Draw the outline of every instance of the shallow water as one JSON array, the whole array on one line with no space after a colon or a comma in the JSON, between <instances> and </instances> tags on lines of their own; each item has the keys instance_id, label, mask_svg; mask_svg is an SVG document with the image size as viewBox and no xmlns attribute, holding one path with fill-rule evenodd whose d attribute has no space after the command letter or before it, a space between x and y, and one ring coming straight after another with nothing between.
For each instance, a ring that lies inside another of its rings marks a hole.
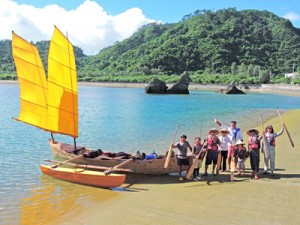
<instances>
[{"instance_id":1,"label":"shallow water","mask_svg":"<svg viewBox=\"0 0 300 225\"><path fill-rule=\"evenodd\" d=\"M238 126L245 129L260 123L258 115L263 114L263 120L277 116L275 109L278 106L282 112L289 109L300 108L300 97L257 93L250 93L246 95L224 95L209 91L191 91L191 95L145 95L143 89L87 87L79 86L79 137L76 144L111 151L124 151L134 153L138 150L148 153L153 150L163 154L167 151L169 145L172 141L176 125L179 124L179 128L176 141L181 134L186 134L191 142L197 136L204 137L209 129L216 126L213 121L215 117L226 124L233 119L238 121ZM47 142L50 135L43 131L25 124L13 121L10 117L17 117L19 108L19 87L15 84L0 84L0 128L0 147L1 151L0 160L1 167L0 184L0 224L38 224L53 221L61 216L82 209L91 202L96 201L100 204L124 194L122 189L107 190L71 184L42 175L39 169L39 165L44 159L54 157ZM74 143L70 137L55 135L56 140Z\"/></svg>"}]
</instances>

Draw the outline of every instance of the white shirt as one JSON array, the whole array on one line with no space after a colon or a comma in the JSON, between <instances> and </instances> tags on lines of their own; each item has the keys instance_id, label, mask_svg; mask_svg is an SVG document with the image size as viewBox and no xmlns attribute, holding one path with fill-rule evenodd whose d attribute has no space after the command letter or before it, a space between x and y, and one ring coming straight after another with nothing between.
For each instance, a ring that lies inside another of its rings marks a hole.
<instances>
[{"instance_id":1,"label":"white shirt","mask_svg":"<svg viewBox=\"0 0 300 225\"><path fill-rule=\"evenodd\" d=\"M236 128L234 131L231 127L224 126L226 125L221 124L221 126L219 127L226 129L231 133L229 134L228 135L231 140L232 140L234 137L234 141L235 143L239 140L241 141L243 140L242 131L241 132L240 128ZM234 136L234 134L237 129L239 129L239 131L237 131L235 139Z\"/></svg>"},{"instance_id":2,"label":"white shirt","mask_svg":"<svg viewBox=\"0 0 300 225\"><path fill-rule=\"evenodd\" d=\"M228 144L229 146L232 142L228 135L227 134L224 138L222 135L218 137L221 143L221 151L228 151Z\"/></svg>"}]
</instances>

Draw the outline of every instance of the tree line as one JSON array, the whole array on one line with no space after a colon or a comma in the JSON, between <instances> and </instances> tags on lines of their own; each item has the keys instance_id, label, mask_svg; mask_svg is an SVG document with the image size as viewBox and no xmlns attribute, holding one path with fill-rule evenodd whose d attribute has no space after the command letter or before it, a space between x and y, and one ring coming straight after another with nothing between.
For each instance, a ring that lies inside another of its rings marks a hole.
<instances>
[{"instance_id":1,"label":"tree line","mask_svg":"<svg viewBox=\"0 0 300 225\"><path fill-rule=\"evenodd\" d=\"M167 82L177 81L183 72L188 72L195 83L230 83L233 79L241 83L287 83L291 82L290 78L285 78L284 74L300 70L300 29L294 27L289 20L279 17L269 11L247 10L238 11L234 7L217 11L205 10L197 10L193 13L184 16L180 22L171 24L152 23L142 27L130 37L107 48L92 56L85 56L80 48L75 48L78 75L78 79L82 81L108 81L131 82L148 82L157 77ZM0 41L0 74L14 75L15 73L8 41ZM45 41L36 44L40 51L45 67L49 43ZM300 81L296 78L294 84Z\"/></svg>"}]
</instances>

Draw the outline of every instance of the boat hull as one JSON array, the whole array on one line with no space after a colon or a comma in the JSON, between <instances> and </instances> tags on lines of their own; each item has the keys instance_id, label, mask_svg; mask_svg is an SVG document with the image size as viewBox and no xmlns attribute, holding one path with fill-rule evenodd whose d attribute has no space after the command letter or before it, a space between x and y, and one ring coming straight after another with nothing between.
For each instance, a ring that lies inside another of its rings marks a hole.
<instances>
[{"instance_id":1,"label":"boat hull","mask_svg":"<svg viewBox=\"0 0 300 225\"><path fill-rule=\"evenodd\" d=\"M98 171L87 170L78 168L66 168L62 167L52 168L51 166L41 165L40 164L40 168L42 172L42 173L50 176L56 178L71 182L76 183L92 186L104 188L113 188L121 186L125 181L127 175L123 174L112 174L106 175L102 172Z\"/></svg>"},{"instance_id":2,"label":"boat hull","mask_svg":"<svg viewBox=\"0 0 300 225\"><path fill-rule=\"evenodd\" d=\"M142 174L149 174L156 175L173 173L178 171L177 159L175 157L171 158L169 164L168 168L164 169L164 165L166 158L165 156L159 159L141 160L134 160L123 167L125 169L131 169L133 173ZM77 156L71 151L75 149L73 145L66 144L59 142L52 142L50 139L49 141L50 146L55 156L65 159L71 159ZM80 164L89 165L94 165L98 166L111 167L115 166L121 163L123 160L114 159L106 160L101 159L101 157L91 158L85 158L83 157L78 159L72 160L72 162ZM189 157L190 165L192 164L192 157Z\"/></svg>"}]
</instances>

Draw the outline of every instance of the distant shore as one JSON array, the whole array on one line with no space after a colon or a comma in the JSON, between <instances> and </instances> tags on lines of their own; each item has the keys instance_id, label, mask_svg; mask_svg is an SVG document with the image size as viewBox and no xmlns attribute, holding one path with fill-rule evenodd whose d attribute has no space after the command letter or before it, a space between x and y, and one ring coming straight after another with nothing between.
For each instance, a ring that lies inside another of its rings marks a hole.
<instances>
[{"instance_id":1,"label":"distant shore","mask_svg":"<svg viewBox=\"0 0 300 225\"><path fill-rule=\"evenodd\" d=\"M300 96L300 85L277 84L263 84L259 85L237 85L237 89L238 88L246 92L272 93L292 95ZM78 82L79 87L80 86L95 86L111 88L144 88L149 84L147 83L143 83L109 82ZM217 90L226 88L229 85L207 84L200 84L190 83L189 88L189 90ZM14 84L18 82L16 81L4 80L0 80L0 84ZM174 84L167 84L168 87L170 87ZM245 86L250 88L245 90Z\"/></svg>"}]
</instances>

